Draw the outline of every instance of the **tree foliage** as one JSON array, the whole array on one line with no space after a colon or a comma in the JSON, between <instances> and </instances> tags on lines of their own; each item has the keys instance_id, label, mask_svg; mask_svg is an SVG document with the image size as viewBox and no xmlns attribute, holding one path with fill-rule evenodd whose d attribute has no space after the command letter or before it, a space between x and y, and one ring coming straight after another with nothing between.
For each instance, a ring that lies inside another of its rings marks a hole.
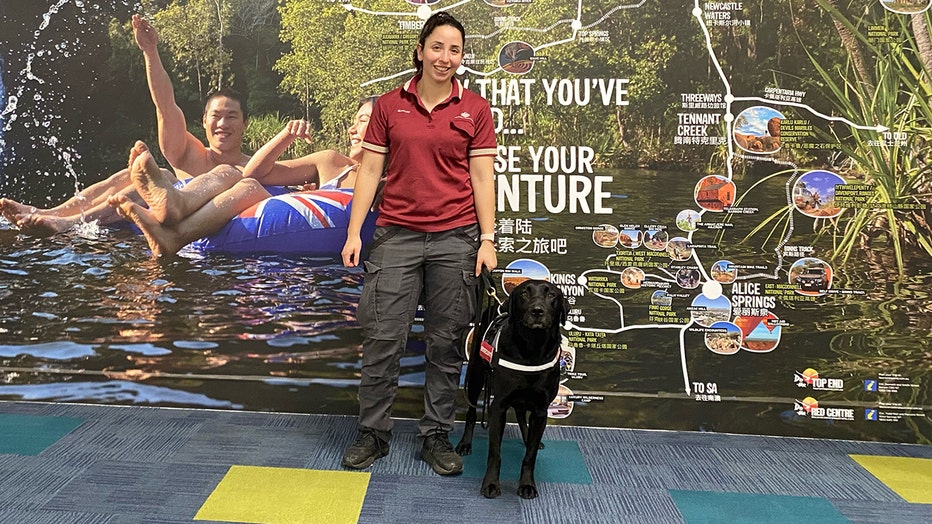
<instances>
[{"instance_id":1,"label":"tree foliage","mask_svg":"<svg viewBox=\"0 0 932 524\"><path fill-rule=\"evenodd\" d=\"M229 66L231 62L231 52L224 46L223 38L229 34L233 10L233 4L227 0L177 0L154 15L154 24L158 30L161 42L170 52L177 68L176 72L181 78L196 81L198 94L205 95L209 92L220 88L230 81Z\"/></svg>"}]
</instances>

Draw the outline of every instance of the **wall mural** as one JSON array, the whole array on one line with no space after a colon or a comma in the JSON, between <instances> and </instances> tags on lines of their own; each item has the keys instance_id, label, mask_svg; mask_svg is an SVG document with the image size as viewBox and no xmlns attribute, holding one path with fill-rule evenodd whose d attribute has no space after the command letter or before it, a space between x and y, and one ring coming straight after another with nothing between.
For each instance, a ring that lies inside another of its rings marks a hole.
<instances>
[{"instance_id":1,"label":"wall mural","mask_svg":"<svg viewBox=\"0 0 932 524\"><path fill-rule=\"evenodd\" d=\"M158 31L158 50L191 133L204 140L201 117L207 93L228 86L247 95L250 115L242 149L253 153L295 118L311 122L312 144L295 143L282 158L328 149L348 153L352 119L361 98L391 90L412 76L411 53L424 19L441 9L463 21L468 35L459 78L491 103L499 144L496 169L499 298L525 278L544 278L560 286L572 303L563 354L564 381L550 412L556 424L733 432L931 443L932 232L929 139L932 129L930 0L835 0L755 2L488 0L44 0L0 5L0 300L0 399L158 405L354 414L361 334L354 318L362 277L336 261L343 240L299 237L236 249L202 241L183 248L176 256L152 257L144 236L125 224L103 225L92 216L89 187L126 167L127 156L136 139L148 144L159 166L168 167L161 154L142 53L133 36L131 16L139 13ZM341 197L307 188L274 201L297 215L287 226L340 232ZM415 325L404 360L396 416L420 416L424 346ZM245 210L243 220L264 210Z\"/></svg>"}]
</instances>

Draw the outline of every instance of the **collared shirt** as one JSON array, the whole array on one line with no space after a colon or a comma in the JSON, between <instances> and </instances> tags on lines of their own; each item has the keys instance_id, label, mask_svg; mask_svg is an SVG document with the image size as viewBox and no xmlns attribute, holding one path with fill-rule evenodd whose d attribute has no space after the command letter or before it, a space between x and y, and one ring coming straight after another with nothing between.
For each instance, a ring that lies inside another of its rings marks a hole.
<instances>
[{"instance_id":1,"label":"collared shirt","mask_svg":"<svg viewBox=\"0 0 932 524\"><path fill-rule=\"evenodd\" d=\"M477 156L496 156L497 146L490 105L484 98L464 88L458 79L454 78L451 95L429 112L420 101L416 88L420 76L416 76L402 86L379 97L374 107L363 145L366 150L388 155L388 166L377 225L398 225L420 232L437 232L477 223L472 186L469 175L469 158Z\"/></svg>"}]
</instances>

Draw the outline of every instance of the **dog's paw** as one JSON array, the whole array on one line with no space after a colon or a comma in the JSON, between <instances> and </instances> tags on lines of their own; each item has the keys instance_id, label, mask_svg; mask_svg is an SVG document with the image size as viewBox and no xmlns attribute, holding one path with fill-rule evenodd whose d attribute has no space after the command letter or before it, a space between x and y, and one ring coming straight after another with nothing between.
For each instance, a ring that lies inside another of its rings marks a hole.
<instances>
[{"instance_id":1,"label":"dog's paw","mask_svg":"<svg viewBox=\"0 0 932 524\"><path fill-rule=\"evenodd\" d=\"M499 482L491 482L493 483L483 484L481 489L481 493L484 497L489 498L495 498L501 495L501 488Z\"/></svg>"},{"instance_id":2,"label":"dog's paw","mask_svg":"<svg viewBox=\"0 0 932 524\"><path fill-rule=\"evenodd\" d=\"M536 486L532 484L527 485L522 485L518 487L517 493L521 498L526 499L532 499L538 497L538 492Z\"/></svg>"},{"instance_id":3,"label":"dog's paw","mask_svg":"<svg viewBox=\"0 0 932 524\"><path fill-rule=\"evenodd\" d=\"M467 443L461 442L456 445L455 450L458 455L463 456L470 455L472 452L472 443Z\"/></svg>"}]
</instances>

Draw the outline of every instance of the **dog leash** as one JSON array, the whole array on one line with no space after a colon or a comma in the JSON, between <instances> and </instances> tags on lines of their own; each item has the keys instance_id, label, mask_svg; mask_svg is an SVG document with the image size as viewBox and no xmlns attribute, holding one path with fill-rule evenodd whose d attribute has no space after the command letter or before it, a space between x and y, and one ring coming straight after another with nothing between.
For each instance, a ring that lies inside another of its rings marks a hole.
<instances>
[{"instance_id":1,"label":"dog leash","mask_svg":"<svg viewBox=\"0 0 932 524\"><path fill-rule=\"evenodd\" d=\"M470 356L478 351L487 328L498 315L502 302L497 296L493 279L488 269L483 267L480 274L477 289L476 313L474 322L472 343L470 349ZM488 428L487 411L491 396L491 389L489 385L489 372L482 370L481 372L486 373L484 384L482 416L479 422L482 428Z\"/></svg>"}]
</instances>

